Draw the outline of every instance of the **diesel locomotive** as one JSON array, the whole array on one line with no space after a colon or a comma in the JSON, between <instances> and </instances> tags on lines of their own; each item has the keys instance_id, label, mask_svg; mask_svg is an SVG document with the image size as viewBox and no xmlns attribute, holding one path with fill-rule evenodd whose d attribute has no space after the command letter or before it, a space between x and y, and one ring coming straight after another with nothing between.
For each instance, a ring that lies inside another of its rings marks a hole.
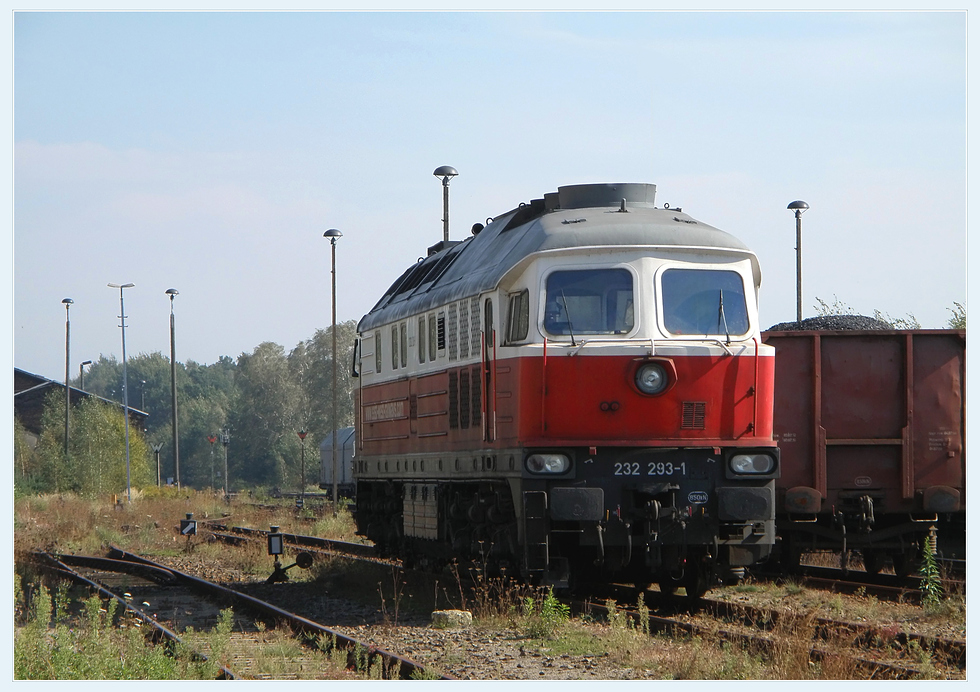
<instances>
[{"instance_id":1,"label":"diesel locomotive","mask_svg":"<svg viewBox=\"0 0 980 692\"><path fill-rule=\"evenodd\" d=\"M735 237L666 205L655 206L655 184L568 185L477 225L465 241L440 241L396 280L359 324L355 363L356 454L353 463L357 531L408 564L436 568L454 561L544 585L569 586L611 579L658 585L669 594L681 587L694 598L719 581L738 580L748 566L767 560L775 542L775 482L780 474L780 453L773 439L774 348L762 342L757 310L761 273L757 256Z\"/></svg>"}]
</instances>

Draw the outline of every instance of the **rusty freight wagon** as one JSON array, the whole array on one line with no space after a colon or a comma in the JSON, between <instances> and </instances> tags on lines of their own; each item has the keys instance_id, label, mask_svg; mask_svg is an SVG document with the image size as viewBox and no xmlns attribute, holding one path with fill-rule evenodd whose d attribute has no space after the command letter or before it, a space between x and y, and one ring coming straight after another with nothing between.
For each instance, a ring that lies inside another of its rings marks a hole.
<instances>
[{"instance_id":1,"label":"rusty freight wagon","mask_svg":"<svg viewBox=\"0 0 980 692\"><path fill-rule=\"evenodd\" d=\"M924 537L937 530L939 552L952 559L965 557L965 332L960 330L912 330L908 331L799 331L763 332L763 341L776 349L773 433L782 454L782 473L777 482L777 532L781 538L780 556L792 566L798 565L801 552L821 550L862 553L867 571L878 572L889 558L897 573L908 573L921 554Z\"/></svg>"}]
</instances>

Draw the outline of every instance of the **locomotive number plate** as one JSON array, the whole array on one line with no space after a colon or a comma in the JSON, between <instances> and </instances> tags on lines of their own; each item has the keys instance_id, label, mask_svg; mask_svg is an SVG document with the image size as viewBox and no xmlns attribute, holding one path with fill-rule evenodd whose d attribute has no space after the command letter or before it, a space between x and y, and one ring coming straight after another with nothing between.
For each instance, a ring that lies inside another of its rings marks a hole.
<instances>
[{"instance_id":1,"label":"locomotive number plate","mask_svg":"<svg viewBox=\"0 0 980 692\"><path fill-rule=\"evenodd\" d=\"M619 476L658 476L679 474L682 476L686 475L686 462L682 462L678 464L671 462L648 462L644 463L636 462L618 462L614 464L614 475Z\"/></svg>"}]
</instances>

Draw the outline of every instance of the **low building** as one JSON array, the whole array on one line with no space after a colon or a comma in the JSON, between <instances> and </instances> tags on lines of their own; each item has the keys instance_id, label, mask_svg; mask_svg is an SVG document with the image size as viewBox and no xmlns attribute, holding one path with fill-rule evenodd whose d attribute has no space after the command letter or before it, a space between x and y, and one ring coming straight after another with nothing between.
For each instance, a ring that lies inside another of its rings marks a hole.
<instances>
[{"instance_id":1,"label":"low building","mask_svg":"<svg viewBox=\"0 0 980 692\"><path fill-rule=\"evenodd\" d=\"M15 368L14 369L14 411L17 418L26 430L28 444L33 448L36 444L41 432L41 421L45 402L50 392L55 391L64 397L65 384ZM109 400L70 386L69 391L71 405L75 405L84 399L93 397L113 406L124 407L121 403ZM148 413L129 406L130 424L140 430L144 429Z\"/></svg>"}]
</instances>

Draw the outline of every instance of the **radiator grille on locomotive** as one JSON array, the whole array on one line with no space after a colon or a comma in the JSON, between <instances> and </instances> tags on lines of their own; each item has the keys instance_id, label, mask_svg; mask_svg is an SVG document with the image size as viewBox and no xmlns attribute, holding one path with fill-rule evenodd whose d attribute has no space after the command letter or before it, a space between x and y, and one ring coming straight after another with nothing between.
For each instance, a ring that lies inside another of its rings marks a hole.
<instances>
[{"instance_id":1,"label":"radiator grille on locomotive","mask_svg":"<svg viewBox=\"0 0 980 692\"><path fill-rule=\"evenodd\" d=\"M470 342L469 335L469 307L465 300L459 302L459 358L464 359L469 358L469 346Z\"/></svg>"},{"instance_id":2,"label":"radiator grille on locomotive","mask_svg":"<svg viewBox=\"0 0 980 692\"><path fill-rule=\"evenodd\" d=\"M458 328L457 305L454 303L448 307L448 354L450 361L455 361L458 357Z\"/></svg>"},{"instance_id":3,"label":"radiator grille on locomotive","mask_svg":"<svg viewBox=\"0 0 980 692\"><path fill-rule=\"evenodd\" d=\"M448 373L449 423L449 427L454 430L459 428L458 399L458 372L454 370Z\"/></svg>"},{"instance_id":4,"label":"radiator grille on locomotive","mask_svg":"<svg viewBox=\"0 0 980 692\"><path fill-rule=\"evenodd\" d=\"M706 402L683 402L682 413L681 429L696 430L703 430L705 426L705 422Z\"/></svg>"}]
</instances>

